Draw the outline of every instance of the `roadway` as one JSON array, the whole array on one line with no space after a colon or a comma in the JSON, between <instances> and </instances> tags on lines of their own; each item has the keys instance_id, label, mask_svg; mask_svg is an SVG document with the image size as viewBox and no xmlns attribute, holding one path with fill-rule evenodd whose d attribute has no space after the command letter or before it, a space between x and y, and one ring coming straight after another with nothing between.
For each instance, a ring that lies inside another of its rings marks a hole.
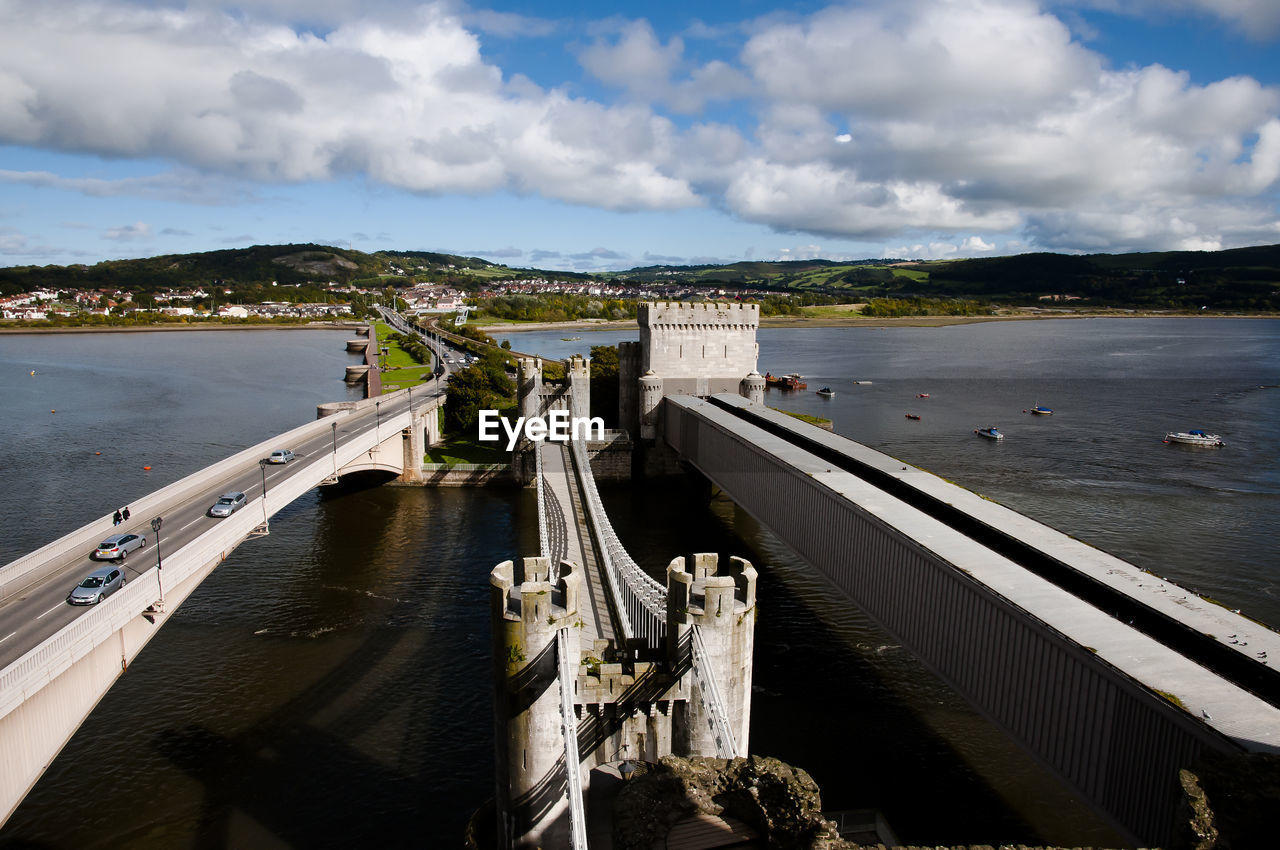
<instances>
[{"instance_id":1,"label":"roadway","mask_svg":"<svg viewBox=\"0 0 1280 850\"><path fill-rule=\"evenodd\" d=\"M244 491L249 500L238 512L258 512L264 517L283 506L270 506L271 490L314 464L336 463L333 457L336 448L357 437L379 429L381 419L408 410L408 396L398 396L383 403L333 417L334 428L296 444L271 447L293 449L297 459L285 465L270 465L247 459L209 483L199 494L162 503L158 509L133 513L129 521L113 527L109 518L102 522L101 534L81 550L52 556L40 569L46 576L0 603L0 670L96 606L74 606L64 600L70 592L87 574L106 564L89 558L97 541L117 533L135 533L145 537L148 545L130 553L126 560L115 562L124 568L127 583L157 565L157 558L168 557L224 519L209 517L206 512L223 492ZM441 394L439 384L422 386L413 396L414 409ZM156 514L163 517L159 547L150 522ZM380 440L391 436L375 434Z\"/></svg>"}]
</instances>

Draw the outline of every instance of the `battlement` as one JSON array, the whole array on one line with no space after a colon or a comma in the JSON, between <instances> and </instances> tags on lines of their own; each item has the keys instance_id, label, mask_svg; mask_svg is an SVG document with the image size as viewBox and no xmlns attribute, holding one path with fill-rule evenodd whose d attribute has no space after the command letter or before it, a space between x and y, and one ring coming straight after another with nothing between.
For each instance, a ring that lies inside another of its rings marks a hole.
<instances>
[{"instance_id":1,"label":"battlement","mask_svg":"<svg viewBox=\"0 0 1280 850\"><path fill-rule=\"evenodd\" d=\"M750 563L740 557L731 557L723 572L718 572L719 560L716 554L701 553L693 555L693 572L687 570L687 559L683 557L675 558L668 567L668 618L671 623L713 625L720 619L736 615L740 617L755 608L757 572Z\"/></svg>"},{"instance_id":2,"label":"battlement","mask_svg":"<svg viewBox=\"0 0 1280 850\"><path fill-rule=\"evenodd\" d=\"M581 567L567 561L561 562L559 580L551 581L550 559L541 557L526 557L517 562L510 560L502 562L493 568L490 577L491 588L494 595L495 609L504 620L557 628L577 620L579 595L583 582Z\"/></svg>"},{"instance_id":3,"label":"battlement","mask_svg":"<svg viewBox=\"0 0 1280 850\"><path fill-rule=\"evenodd\" d=\"M708 328L717 327L754 331L759 325L759 305L736 302L642 302L638 309L638 323L643 328Z\"/></svg>"},{"instance_id":4,"label":"battlement","mask_svg":"<svg viewBox=\"0 0 1280 850\"><path fill-rule=\"evenodd\" d=\"M629 703L642 696L644 703L685 701L689 699L688 685L685 679L673 679L665 664L639 661L625 665L620 663L580 664L575 689L575 705L603 705L621 702Z\"/></svg>"}]
</instances>

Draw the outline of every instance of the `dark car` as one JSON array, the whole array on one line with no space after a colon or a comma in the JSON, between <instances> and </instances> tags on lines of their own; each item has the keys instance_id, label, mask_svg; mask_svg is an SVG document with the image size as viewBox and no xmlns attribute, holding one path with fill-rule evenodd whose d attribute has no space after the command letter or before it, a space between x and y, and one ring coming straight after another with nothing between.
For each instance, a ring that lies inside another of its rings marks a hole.
<instances>
[{"instance_id":1,"label":"dark car","mask_svg":"<svg viewBox=\"0 0 1280 850\"><path fill-rule=\"evenodd\" d=\"M246 493L234 491L223 494L213 506L208 511L209 516L216 517L225 517L229 516L247 503Z\"/></svg>"},{"instance_id":2,"label":"dark car","mask_svg":"<svg viewBox=\"0 0 1280 850\"><path fill-rule=\"evenodd\" d=\"M97 560L125 560L129 552L146 547L146 537L134 534L117 534L104 539L97 547L90 557Z\"/></svg>"},{"instance_id":3,"label":"dark car","mask_svg":"<svg viewBox=\"0 0 1280 850\"><path fill-rule=\"evenodd\" d=\"M110 566L98 569L91 573L78 585L71 592L67 598L67 602L74 605L83 605L96 604L125 585L125 577L123 568L115 566Z\"/></svg>"}]
</instances>

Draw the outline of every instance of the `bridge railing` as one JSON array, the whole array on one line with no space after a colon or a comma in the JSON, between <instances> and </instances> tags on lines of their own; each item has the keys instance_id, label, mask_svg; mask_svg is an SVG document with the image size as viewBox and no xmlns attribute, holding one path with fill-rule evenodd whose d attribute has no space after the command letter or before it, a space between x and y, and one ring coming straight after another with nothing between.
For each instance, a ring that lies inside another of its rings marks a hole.
<instances>
[{"instance_id":1,"label":"bridge railing","mask_svg":"<svg viewBox=\"0 0 1280 850\"><path fill-rule=\"evenodd\" d=\"M568 797L571 835L570 845L573 850L587 850L586 818L583 797L578 742L577 718L574 706L574 694L577 670L569 650L570 629L559 629L556 634L558 674L562 722L561 726L565 749L566 793Z\"/></svg>"},{"instance_id":2,"label":"bridge railing","mask_svg":"<svg viewBox=\"0 0 1280 850\"><path fill-rule=\"evenodd\" d=\"M626 638L643 638L650 649L659 649L666 635L666 589L642 570L628 554L611 525L597 490L584 443L579 440L571 440L571 453L580 487L583 493L587 517L597 544L597 549Z\"/></svg>"},{"instance_id":3,"label":"bridge railing","mask_svg":"<svg viewBox=\"0 0 1280 850\"><path fill-rule=\"evenodd\" d=\"M713 727L717 758L731 759L740 756L745 757L746 753L740 753L728 716L727 709L718 687L699 626L693 625L689 630L690 647L692 662L691 668L703 708Z\"/></svg>"}]
</instances>

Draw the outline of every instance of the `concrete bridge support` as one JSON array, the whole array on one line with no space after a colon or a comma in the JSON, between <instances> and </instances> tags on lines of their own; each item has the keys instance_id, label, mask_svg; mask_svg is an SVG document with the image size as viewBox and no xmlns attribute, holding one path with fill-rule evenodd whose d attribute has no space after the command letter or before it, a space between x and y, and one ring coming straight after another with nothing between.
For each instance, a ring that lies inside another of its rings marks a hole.
<instances>
[{"instance_id":1,"label":"concrete bridge support","mask_svg":"<svg viewBox=\"0 0 1280 850\"><path fill-rule=\"evenodd\" d=\"M555 635L559 629L570 629L569 647L580 645L582 624L578 608L583 579L580 567L562 561L557 580L552 578L549 558L532 557L498 564L490 575L494 670L497 812L498 846L510 848L561 847L569 846L569 821L566 795L565 744L562 736ZM576 670L580 660L576 648L570 665Z\"/></svg>"}]
</instances>

